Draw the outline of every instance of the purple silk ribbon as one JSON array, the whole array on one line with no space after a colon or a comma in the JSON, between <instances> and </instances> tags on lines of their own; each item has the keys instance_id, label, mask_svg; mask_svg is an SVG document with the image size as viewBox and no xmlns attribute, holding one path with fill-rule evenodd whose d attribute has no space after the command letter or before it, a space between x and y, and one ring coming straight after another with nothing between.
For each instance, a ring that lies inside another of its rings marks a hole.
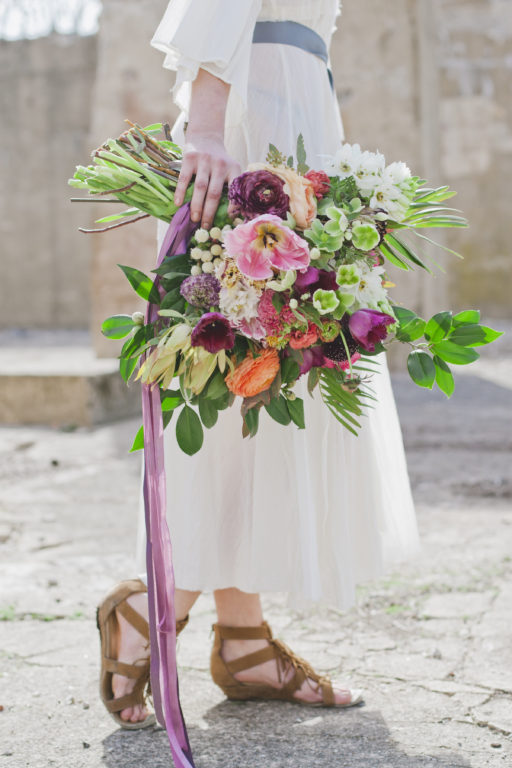
<instances>
[{"instance_id":1,"label":"purple silk ribbon","mask_svg":"<svg viewBox=\"0 0 512 768\"><path fill-rule=\"evenodd\" d=\"M151 664L151 686L156 716L160 724L166 728L173 758L176 768L195 768L179 698L179 692L176 657L176 622L174 601L175 587L171 542L166 515L166 484L164 458L163 425L159 387L142 384L142 409L144 433L144 497L147 543L146 558L147 566ZM162 243L157 262L158 268L166 257L185 253L191 236L197 225L192 223L190 217L190 207L187 203L177 211L170 224ZM158 305L148 303L146 311L146 323L155 321L158 316ZM160 279L158 275L154 284L160 289Z\"/></svg>"}]
</instances>

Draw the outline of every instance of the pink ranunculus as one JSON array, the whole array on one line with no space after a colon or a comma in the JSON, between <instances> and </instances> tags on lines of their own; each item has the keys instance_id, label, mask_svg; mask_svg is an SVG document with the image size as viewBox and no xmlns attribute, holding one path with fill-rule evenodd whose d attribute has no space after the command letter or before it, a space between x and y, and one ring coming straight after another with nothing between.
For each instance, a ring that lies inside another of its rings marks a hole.
<instances>
[{"instance_id":1,"label":"pink ranunculus","mask_svg":"<svg viewBox=\"0 0 512 768\"><path fill-rule=\"evenodd\" d=\"M367 351L373 353L377 344L385 340L387 336L387 326L396 322L394 318L387 314L371 309L360 309L350 316L349 323L349 331L353 338Z\"/></svg>"},{"instance_id":2,"label":"pink ranunculus","mask_svg":"<svg viewBox=\"0 0 512 768\"><path fill-rule=\"evenodd\" d=\"M274 277L273 269L280 270L305 270L310 262L310 255L306 241L285 225L277 215L264 214L226 233L224 243L228 255L233 258L238 268L243 274L252 279L259 280Z\"/></svg>"}]
</instances>

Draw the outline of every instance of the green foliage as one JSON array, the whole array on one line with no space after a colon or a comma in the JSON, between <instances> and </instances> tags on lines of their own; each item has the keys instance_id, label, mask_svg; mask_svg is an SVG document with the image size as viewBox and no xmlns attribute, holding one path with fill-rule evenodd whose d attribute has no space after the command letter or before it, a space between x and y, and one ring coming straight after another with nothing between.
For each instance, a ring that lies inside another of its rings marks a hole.
<instances>
[{"instance_id":1,"label":"green foliage","mask_svg":"<svg viewBox=\"0 0 512 768\"><path fill-rule=\"evenodd\" d=\"M208 399L215 401L229 393L222 373L217 369L210 380L202 394Z\"/></svg>"},{"instance_id":2,"label":"green foliage","mask_svg":"<svg viewBox=\"0 0 512 768\"><path fill-rule=\"evenodd\" d=\"M432 345L433 353L446 362L459 365L465 365L474 362L479 358L479 354L473 349L464 347L454 343L449 340L444 340Z\"/></svg>"},{"instance_id":3,"label":"green foliage","mask_svg":"<svg viewBox=\"0 0 512 768\"><path fill-rule=\"evenodd\" d=\"M198 402L199 414L202 422L205 427L209 429L213 427L216 423L218 418L218 412L216 407L214 401L204 397L200 397Z\"/></svg>"},{"instance_id":4,"label":"green foliage","mask_svg":"<svg viewBox=\"0 0 512 768\"><path fill-rule=\"evenodd\" d=\"M287 402L283 395L281 394L277 397L273 397L268 404L265 404L265 408L268 414L277 422L285 426L289 424L292 418L288 409Z\"/></svg>"},{"instance_id":5,"label":"green foliage","mask_svg":"<svg viewBox=\"0 0 512 768\"><path fill-rule=\"evenodd\" d=\"M304 402L300 397L295 397L295 399L289 399L286 401L289 414L292 420L296 425L300 429L305 429Z\"/></svg>"},{"instance_id":6,"label":"green foliage","mask_svg":"<svg viewBox=\"0 0 512 768\"><path fill-rule=\"evenodd\" d=\"M297 142L296 154L297 158L297 170L299 174L304 175L308 172L309 168L306 161L307 161L306 153L303 136L302 134L299 134Z\"/></svg>"},{"instance_id":7,"label":"green foliage","mask_svg":"<svg viewBox=\"0 0 512 768\"><path fill-rule=\"evenodd\" d=\"M359 191L356 183L354 177L351 176L344 179L331 178L330 194L336 206L340 206L345 202L347 202L359 196Z\"/></svg>"},{"instance_id":8,"label":"green foliage","mask_svg":"<svg viewBox=\"0 0 512 768\"><path fill-rule=\"evenodd\" d=\"M124 266L119 264L119 266L138 295L145 300L155 304L160 304L160 296L158 290L154 285L153 281L149 277L139 270L135 268Z\"/></svg>"},{"instance_id":9,"label":"green foliage","mask_svg":"<svg viewBox=\"0 0 512 768\"><path fill-rule=\"evenodd\" d=\"M257 433L259 425L259 407L255 407L250 409L245 413L244 417L244 421L249 433L250 437L254 437Z\"/></svg>"},{"instance_id":10,"label":"green foliage","mask_svg":"<svg viewBox=\"0 0 512 768\"><path fill-rule=\"evenodd\" d=\"M444 339L448 334L451 328L452 322L452 313L448 311L444 311L433 316L428 322L425 327L424 335L427 340L433 343Z\"/></svg>"},{"instance_id":11,"label":"green foliage","mask_svg":"<svg viewBox=\"0 0 512 768\"><path fill-rule=\"evenodd\" d=\"M200 418L190 405L184 405L178 417L176 425L176 436L179 446L187 455L191 456L198 452L202 446L204 438L203 430Z\"/></svg>"},{"instance_id":12,"label":"green foliage","mask_svg":"<svg viewBox=\"0 0 512 768\"><path fill-rule=\"evenodd\" d=\"M136 434L129 452L133 452L144 449L144 429L142 425L139 429Z\"/></svg>"},{"instance_id":13,"label":"green foliage","mask_svg":"<svg viewBox=\"0 0 512 768\"><path fill-rule=\"evenodd\" d=\"M407 362L408 372L415 383L419 386L432 389L435 380L436 372L435 366L432 358L428 353L417 350L415 350L409 354Z\"/></svg>"},{"instance_id":14,"label":"green foliage","mask_svg":"<svg viewBox=\"0 0 512 768\"><path fill-rule=\"evenodd\" d=\"M453 375L449 366L446 362L436 355L435 355L433 359L435 367L435 381L440 390L449 398L450 398L454 391L455 384Z\"/></svg>"},{"instance_id":15,"label":"green foliage","mask_svg":"<svg viewBox=\"0 0 512 768\"><path fill-rule=\"evenodd\" d=\"M287 163L287 159L285 155L278 150L274 145L270 143L268 151L265 162L275 167L278 167Z\"/></svg>"},{"instance_id":16,"label":"green foliage","mask_svg":"<svg viewBox=\"0 0 512 768\"><path fill-rule=\"evenodd\" d=\"M392 307L395 316L398 322L398 329L396 333L397 339L402 342L411 342L417 340L423 335L426 324L425 320L416 315L413 311L397 306Z\"/></svg>"},{"instance_id":17,"label":"green foliage","mask_svg":"<svg viewBox=\"0 0 512 768\"><path fill-rule=\"evenodd\" d=\"M136 323L132 319L130 315L119 314L121 315L115 315L108 318L103 322L101 329L102 333L108 338L117 340L125 337L136 327Z\"/></svg>"},{"instance_id":18,"label":"green foliage","mask_svg":"<svg viewBox=\"0 0 512 768\"><path fill-rule=\"evenodd\" d=\"M300 367L297 361L290 357L283 359L281 366L281 376L283 384L291 384L299 377Z\"/></svg>"},{"instance_id":19,"label":"green foliage","mask_svg":"<svg viewBox=\"0 0 512 768\"><path fill-rule=\"evenodd\" d=\"M356 417L362 416L363 412L362 398L364 394L361 390L357 391L345 391L343 388L344 378L342 373L333 369L319 369L319 375L320 391L324 402L338 422L353 434L357 436L357 431L360 427L360 423Z\"/></svg>"}]
</instances>

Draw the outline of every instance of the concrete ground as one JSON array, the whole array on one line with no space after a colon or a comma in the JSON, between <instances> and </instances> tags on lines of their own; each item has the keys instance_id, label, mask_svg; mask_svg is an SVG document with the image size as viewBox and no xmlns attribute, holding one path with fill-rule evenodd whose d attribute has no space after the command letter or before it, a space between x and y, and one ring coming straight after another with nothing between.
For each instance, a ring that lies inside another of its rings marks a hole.
<instances>
[{"instance_id":1,"label":"concrete ground","mask_svg":"<svg viewBox=\"0 0 512 768\"><path fill-rule=\"evenodd\" d=\"M504 768L512 765L512 478L510 474L512 357L503 343L470 370L460 372L455 396L449 404L442 395L419 390L404 376L395 377L395 389L402 421L423 542L422 555L381 581L361 588L357 607L345 614L325 608L307 617L284 609L282 596L265 597L267 618L277 634L316 666L365 691L366 706L346 711L313 710L284 703L228 703L211 681L207 670L213 610L211 596L202 596L180 641L180 678L183 706L198 768ZM139 482L139 458L126 452L138 423L134 420L89 430L61 431L42 428L6 427L0 430L0 767L155 768L171 765L165 733L160 729L137 732L120 731L104 711L97 694L98 642L93 613L98 599L118 579L131 576Z\"/></svg>"}]
</instances>

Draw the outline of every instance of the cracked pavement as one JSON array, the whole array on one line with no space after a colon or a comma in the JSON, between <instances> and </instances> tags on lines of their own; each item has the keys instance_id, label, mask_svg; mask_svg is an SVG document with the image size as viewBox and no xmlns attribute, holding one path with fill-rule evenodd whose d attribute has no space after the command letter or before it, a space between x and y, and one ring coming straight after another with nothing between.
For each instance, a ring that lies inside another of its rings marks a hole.
<instances>
[{"instance_id":1,"label":"cracked pavement","mask_svg":"<svg viewBox=\"0 0 512 768\"><path fill-rule=\"evenodd\" d=\"M214 619L211 595L201 596L179 644L181 700L198 768L477 768L512 766L512 478L510 474L512 358L502 341L481 362L459 375L455 396L448 405L442 395L419 390L403 376L395 376L395 389L403 427L423 543L421 555L380 581L360 587L357 607L346 613L324 608L303 615L286 609L281 595L265 595L266 615L276 634L318 668L365 691L366 706L345 711L311 709L280 703L226 701L209 677L210 626ZM127 453L138 419L90 430L67 432L41 428L1 428L0 435L0 767L155 768L171 765L166 736L160 728L137 732L121 732L103 709L97 694L99 648L93 612L100 597L116 580L132 576L139 484L139 457Z\"/></svg>"}]
</instances>

